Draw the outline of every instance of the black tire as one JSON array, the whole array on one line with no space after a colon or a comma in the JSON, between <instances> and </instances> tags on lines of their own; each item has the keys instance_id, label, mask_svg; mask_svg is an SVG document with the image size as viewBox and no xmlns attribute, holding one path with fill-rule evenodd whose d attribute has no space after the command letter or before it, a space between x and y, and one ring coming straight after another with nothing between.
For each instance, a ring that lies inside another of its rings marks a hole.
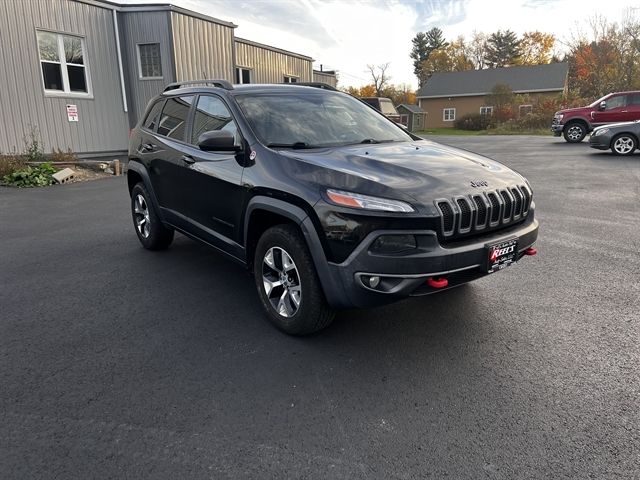
<instances>
[{"instance_id":1,"label":"black tire","mask_svg":"<svg viewBox=\"0 0 640 480\"><path fill-rule=\"evenodd\" d=\"M585 137L587 133L587 128L585 124L581 122L570 122L564 127L563 132L564 139L569 143L580 143Z\"/></svg>"},{"instance_id":2,"label":"black tire","mask_svg":"<svg viewBox=\"0 0 640 480\"><path fill-rule=\"evenodd\" d=\"M139 240L143 247L150 250L162 250L168 248L172 242L174 237L174 230L164 226L157 213L150 199L151 198L143 183L139 182L133 188L131 194L131 208L134 227Z\"/></svg>"},{"instance_id":3,"label":"black tire","mask_svg":"<svg viewBox=\"0 0 640 480\"><path fill-rule=\"evenodd\" d=\"M265 231L259 239L254 256L254 276L256 286L263 310L268 319L280 330L291 335L307 335L318 331L328 326L333 320L335 313L327 303L310 253L299 229L295 225L284 224L272 227ZM270 251L272 267L268 265L267 255ZM268 282L281 283L275 286Z\"/></svg>"},{"instance_id":4,"label":"black tire","mask_svg":"<svg viewBox=\"0 0 640 480\"><path fill-rule=\"evenodd\" d=\"M626 133L622 133L614 137L611 141L611 150L615 156L616 155L623 156L632 155L638 146L638 142L634 136Z\"/></svg>"}]
</instances>

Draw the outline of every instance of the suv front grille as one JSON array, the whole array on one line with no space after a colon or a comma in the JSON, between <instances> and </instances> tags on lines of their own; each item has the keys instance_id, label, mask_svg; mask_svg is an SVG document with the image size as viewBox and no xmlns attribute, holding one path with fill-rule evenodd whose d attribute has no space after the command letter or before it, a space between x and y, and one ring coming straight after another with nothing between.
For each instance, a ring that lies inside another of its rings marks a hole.
<instances>
[{"instance_id":1,"label":"suv front grille","mask_svg":"<svg viewBox=\"0 0 640 480\"><path fill-rule=\"evenodd\" d=\"M452 240L464 236L481 233L509 226L524 219L527 215L531 206L532 196L530 191L526 185L519 185L514 187L465 196L459 196L452 199L440 199L435 202L441 217L441 235L446 240Z\"/></svg>"}]
</instances>

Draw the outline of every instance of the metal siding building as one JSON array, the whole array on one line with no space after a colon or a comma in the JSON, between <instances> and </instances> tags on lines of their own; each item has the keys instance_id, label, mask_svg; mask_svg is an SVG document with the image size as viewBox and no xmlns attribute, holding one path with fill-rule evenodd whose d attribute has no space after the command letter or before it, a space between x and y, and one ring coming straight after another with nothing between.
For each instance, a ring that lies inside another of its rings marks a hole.
<instances>
[{"instance_id":1,"label":"metal siding building","mask_svg":"<svg viewBox=\"0 0 640 480\"><path fill-rule=\"evenodd\" d=\"M161 92L169 82L207 78L218 78L234 82L236 66L252 69L251 83L282 83L286 75L302 82L314 81L312 58L254 42L234 37L235 24L167 4L137 4L123 5L104 0L1 0L0 5L0 80L3 87L0 91L1 113L0 152L22 151L25 145L24 138L32 126L38 129L46 154L57 148L70 149L87 157L126 151L128 144L128 129L136 124L150 99Z\"/></svg>"},{"instance_id":2,"label":"metal siding building","mask_svg":"<svg viewBox=\"0 0 640 480\"><path fill-rule=\"evenodd\" d=\"M236 66L251 70L251 83L282 83L285 76L296 78L300 82L312 82L312 71L313 58L240 38L235 37Z\"/></svg>"},{"instance_id":3,"label":"metal siding building","mask_svg":"<svg viewBox=\"0 0 640 480\"><path fill-rule=\"evenodd\" d=\"M337 77L335 71L323 71L313 70L313 82L325 83L333 87L337 87Z\"/></svg>"},{"instance_id":4,"label":"metal siding building","mask_svg":"<svg viewBox=\"0 0 640 480\"><path fill-rule=\"evenodd\" d=\"M0 151L23 151L25 136L32 126L37 128L47 151L71 148L78 152L100 152L120 150L126 147L128 120L123 106L113 11L107 7L66 0L37 1L7 0L0 3L0 42L2 46L0 70L0 120ZM64 33L83 38L86 56L84 60L89 91L85 94L71 94L45 93L38 46L37 31ZM79 122L69 122L67 116L67 104L77 105Z\"/></svg>"}]
</instances>

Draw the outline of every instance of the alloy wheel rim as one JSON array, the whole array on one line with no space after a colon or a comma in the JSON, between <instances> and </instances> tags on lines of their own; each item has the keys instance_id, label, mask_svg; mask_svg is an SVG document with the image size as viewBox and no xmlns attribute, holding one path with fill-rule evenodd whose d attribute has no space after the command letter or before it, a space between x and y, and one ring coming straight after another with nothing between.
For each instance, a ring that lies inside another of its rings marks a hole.
<instances>
[{"instance_id":1,"label":"alloy wheel rim","mask_svg":"<svg viewBox=\"0 0 640 480\"><path fill-rule=\"evenodd\" d=\"M573 140L577 140L581 136L582 132L582 128L578 126L573 126L569 128L568 133L569 138Z\"/></svg>"},{"instance_id":2,"label":"alloy wheel rim","mask_svg":"<svg viewBox=\"0 0 640 480\"><path fill-rule=\"evenodd\" d=\"M614 144L614 148L617 153L624 154L628 153L632 150L633 146L633 140L629 137L621 137L616 140Z\"/></svg>"},{"instance_id":3,"label":"alloy wheel rim","mask_svg":"<svg viewBox=\"0 0 640 480\"><path fill-rule=\"evenodd\" d=\"M134 206L134 218L137 229L140 235L147 239L150 234L150 218L149 209L146 201L143 195L139 194L135 197Z\"/></svg>"},{"instance_id":4,"label":"alloy wheel rim","mask_svg":"<svg viewBox=\"0 0 640 480\"><path fill-rule=\"evenodd\" d=\"M300 278L298 270L292 258L285 250L280 247L272 247L264 254L262 269L262 278L264 290L271 306L278 314L284 317L291 317L296 314L301 304L302 296Z\"/></svg>"}]
</instances>

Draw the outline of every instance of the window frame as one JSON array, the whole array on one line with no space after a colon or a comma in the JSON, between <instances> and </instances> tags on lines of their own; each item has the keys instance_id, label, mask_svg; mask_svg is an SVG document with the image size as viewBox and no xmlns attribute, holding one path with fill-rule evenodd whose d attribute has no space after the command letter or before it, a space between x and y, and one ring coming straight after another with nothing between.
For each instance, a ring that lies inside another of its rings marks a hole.
<instances>
[{"instance_id":1,"label":"window frame","mask_svg":"<svg viewBox=\"0 0 640 480\"><path fill-rule=\"evenodd\" d=\"M283 74L283 83L288 84L295 83L299 83L300 77L298 76L286 74ZM295 78L295 82L290 81ZM288 78L288 82L287 80Z\"/></svg>"},{"instance_id":2,"label":"window frame","mask_svg":"<svg viewBox=\"0 0 640 480\"><path fill-rule=\"evenodd\" d=\"M177 142L189 146L193 146L185 139L190 138L191 133L191 129L194 113L194 105L199 94L190 93L188 94L174 95L168 96L165 98L156 127L155 131L152 131L152 133L170 142ZM190 107L185 120L186 126L185 124L184 139L179 139L162 134L158 131L162 118L162 114L169 100L184 97L190 97L193 99L190 105ZM148 131L152 130L146 129Z\"/></svg>"},{"instance_id":3,"label":"window frame","mask_svg":"<svg viewBox=\"0 0 640 480\"><path fill-rule=\"evenodd\" d=\"M86 36L79 34L43 28L35 28L35 41L38 64L44 96L47 97L70 98L89 99L94 99L93 93L88 55L88 50L86 44ZM38 37L39 32L54 34L57 38L59 61L41 60L40 47ZM54 90L46 88L44 75L42 67L42 63L47 63L60 65L61 75L63 90ZM80 39L83 58L83 64L67 63L64 48L64 36ZM80 67L84 67L85 80L87 92L79 92L71 91L69 82L68 65Z\"/></svg>"},{"instance_id":4,"label":"window frame","mask_svg":"<svg viewBox=\"0 0 640 480\"><path fill-rule=\"evenodd\" d=\"M522 104L518 106L518 116L520 117L528 115L533 113L533 105L531 104ZM523 108L529 108L530 110L525 112L524 115L522 112Z\"/></svg>"},{"instance_id":5,"label":"window frame","mask_svg":"<svg viewBox=\"0 0 640 480\"><path fill-rule=\"evenodd\" d=\"M200 98L205 97L213 97L221 102L228 112L232 122L235 124L236 129L240 146L242 147L245 138L242 132L239 124L232 110L226 100L220 96L214 93L199 93L195 95L195 99L192 105L192 110L188 127L189 127L189 139L191 140L188 145L203 153L211 153L215 155L220 155L214 151L208 152L204 152L197 146L190 142L193 140L193 128L195 125L195 120L197 112L198 112L197 107ZM228 151L223 153L229 153Z\"/></svg>"},{"instance_id":6,"label":"window frame","mask_svg":"<svg viewBox=\"0 0 640 480\"><path fill-rule=\"evenodd\" d=\"M136 50L138 65L138 79L143 81L154 80L163 80L163 73L159 76L147 77L143 76L141 59L141 55L140 46L145 45L158 45L159 51L160 69L162 73L163 71L162 61L161 42L141 42L136 44Z\"/></svg>"},{"instance_id":7,"label":"window frame","mask_svg":"<svg viewBox=\"0 0 640 480\"><path fill-rule=\"evenodd\" d=\"M443 122L451 122L455 121L456 115L456 108L454 107L446 107L448 108L443 108ZM453 118L447 118L447 112L451 112L452 111L453 113Z\"/></svg>"},{"instance_id":8,"label":"window frame","mask_svg":"<svg viewBox=\"0 0 640 480\"><path fill-rule=\"evenodd\" d=\"M486 106L484 105L480 107L479 112L480 115L491 116L493 115L494 106ZM486 109L489 109L489 113L487 113ZM483 109L485 109L485 111L483 114Z\"/></svg>"},{"instance_id":9,"label":"window frame","mask_svg":"<svg viewBox=\"0 0 640 480\"><path fill-rule=\"evenodd\" d=\"M238 84L250 84L253 83L253 69L249 67L240 66L236 66L235 69L234 74L236 78L237 82L234 83ZM245 70L249 72L249 81L248 83L244 83L242 80L242 75L238 73L241 71Z\"/></svg>"}]
</instances>

